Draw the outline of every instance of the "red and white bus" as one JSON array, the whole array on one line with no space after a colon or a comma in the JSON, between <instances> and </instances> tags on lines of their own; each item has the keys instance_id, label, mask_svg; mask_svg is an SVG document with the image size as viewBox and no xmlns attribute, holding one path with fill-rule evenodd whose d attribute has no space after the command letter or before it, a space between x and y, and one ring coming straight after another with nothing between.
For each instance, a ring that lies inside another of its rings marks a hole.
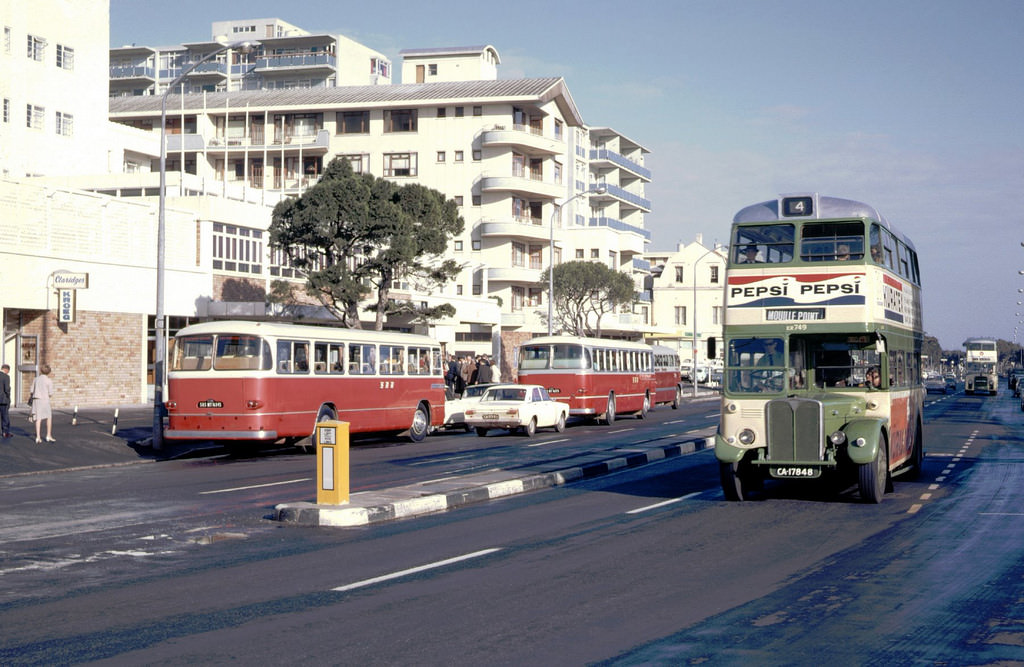
<instances>
[{"instance_id":1,"label":"red and white bus","mask_svg":"<svg viewBox=\"0 0 1024 667\"><path fill-rule=\"evenodd\" d=\"M655 381L651 346L642 343L605 339L565 336L535 337L521 346L519 353L518 383L543 385L552 397L570 405L570 415L594 418L602 417L610 425L619 414L633 414L643 419L655 401Z\"/></svg>"},{"instance_id":2,"label":"red and white bus","mask_svg":"<svg viewBox=\"0 0 1024 667\"><path fill-rule=\"evenodd\" d=\"M652 346L655 392L653 405L669 404L674 409L678 409L682 395L682 390L679 353L671 348L658 345Z\"/></svg>"},{"instance_id":3,"label":"red and white bus","mask_svg":"<svg viewBox=\"0 0 1024 667\"><path fill-rule=\"evenodd\" d=\"M261 322L221 321L191 325L178 332L173 341L168 373L168 423L164 438L272 442L282 439L293 444L312 433L316 422L335 419L350 422L350 433L407 431L410 439L417 443L444 420L445 391L440 344L428 337L401 333Z\"/></svg>"}]
</instances>

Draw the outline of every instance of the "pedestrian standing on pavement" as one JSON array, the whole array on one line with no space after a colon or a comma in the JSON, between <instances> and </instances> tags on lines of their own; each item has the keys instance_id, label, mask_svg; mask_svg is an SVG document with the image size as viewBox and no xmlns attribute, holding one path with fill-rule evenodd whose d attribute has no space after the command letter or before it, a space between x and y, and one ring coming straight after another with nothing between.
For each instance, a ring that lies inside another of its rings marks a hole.
<instances>
[{"instance_id":1,"label":"pedestrian standing on pavement","mask_svg":"<svg viewBox=\"0 0 1024 667\"><path fill-rule=\"evenodd\" d=\"M473 359L472 355L468 355L460 370L460 374L463 380L464 386L468 386L472 385L476 369L476 365Z\"/></svg>"},{"instance_id":2,"label":"pedestrian standing on pavement","mask_svg":"<svg viewBox=\"0 0 1024 667\"><path fill-rule=\"evenodd\" d=\"M486 356L485 356L480 359L477 371L477 384L489 384L493 381L492 369L490 364Z\"/></svg>"},{"instance_id":3,"label":"pedestrian standing on pavement","mask_svg":"<svg viewBox=\"0 0 1024 667\"><path fill-rule=\"evenodd\" d=\"M13 437L10 431L9 407L11 402L11 387L9 373L11 367L7 364L3 364L0 368L0 430L4 439Z\"/></svg>"},{"instance_id":4,"label":"pedestrian standing on pavement","mask_svg":"<svg viewBox=\"0 0 1024 667\"><path fill-rule=\"evenodd\" d=\"M54 387L50 377L51 369L49 365L44 363L40 368L40 375L33 381L30 394L31 408L35 423L36 435L36 443L41 443L41 422L45 419L47 424L46 431L46 442L57 442L52 436L52 412L50 400L52 396Z\"/></svg>"},{"instance_id":5,"label":"pedestrian standing on pavement","mask_svg":"<svg viewBox=\"0 0 1024 667\"><path fill-rule=\"evenodd\" d=\"M499 363L492 359L490 359L491 363L491 371L492 377L491 379L493 383L501 383L501 376L500 367Z\"/></svg>"}]
</instances>

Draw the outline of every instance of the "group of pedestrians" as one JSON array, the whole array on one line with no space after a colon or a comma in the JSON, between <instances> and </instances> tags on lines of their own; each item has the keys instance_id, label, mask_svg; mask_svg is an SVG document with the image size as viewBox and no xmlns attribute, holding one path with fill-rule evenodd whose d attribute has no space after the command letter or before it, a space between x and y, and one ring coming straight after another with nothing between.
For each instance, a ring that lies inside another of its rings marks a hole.
<instances>
[{"instance_id":1,"label":"group of pedestrians","mask_svg":"<svg viewBox=\"0 0 1024 667\"><path fill-rule=\"evenodd\" d=\"M456 358L455 354L449 354L446 361L445 374L445 381L450 393L454 395L461 395L467 386L478 384L488 384L500 381L500 368L494 362L489 355L479 355L475 357L471 355L467 355Z\"/></svg>"},{"instance_id":2,"label":"group of pedestrians","mask_svg":"<svg viewBox=\"0 0 1024 667\"><path fill-rule=\"evenodd\" d=\"M39 369L40 374L33 380L30 392L30 409L36 432L35 443L42 443L41 431L43 421L46 421L46 442L56 442L52 434L52 410L50 400L54 391L54 385L50 377L51 369L48 364L42 364ZM3 364L0 368L0 431L4 440L12 438L10 419L10 409L12 398L11 391L10 368L9 364Z\"/></svg>"}]
</instances>

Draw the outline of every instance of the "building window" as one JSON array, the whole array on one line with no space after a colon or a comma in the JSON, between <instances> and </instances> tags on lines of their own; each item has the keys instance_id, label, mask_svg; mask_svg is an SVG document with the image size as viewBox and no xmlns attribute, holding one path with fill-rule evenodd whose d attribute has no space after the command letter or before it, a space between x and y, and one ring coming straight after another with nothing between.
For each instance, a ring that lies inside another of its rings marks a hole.
<instances>
[{"instance_id":1,"label":"building window","mask_svg":"<svg viewBox=\"0 0 1024 667\"><path fill-rule=\"evenodd\" d=\"M67 70L74 70L74 51L72 48L59 44L56 46L56 61L57 67Z\"/></svg>"},{"instance_id":2,"label":"building window","mask_svg":"<svg viewBox=\"0 0 1024 667\"><path fill-rule=\"evenodd\" d=\"M445 118L446 116L446 108L444 107L439 107L437 108L436 117L439 118Z\"/></svg>"},{"instance_id":3,"label":"building window","mask_svg":"<svg viewBox=\"0 0 1024 667\"><path fill-rule=\"evenodd\" d=\"M27 35L27 57L39 62L44 60L46 41L32 35Z\"/></svg>"},{"instance_id":4,"label":"building window","mask_svg":"<svg viewBox=\"0 0 1024 667\"><path fill-rule=\"evenodd\" d=\"M561 140L563 139L563 123L561 120L555 119L554 124L554 134L556 139Z\"/></svg>"},{"instance_id":5,"label":"building window","mask_svg":"<svg viewBox=\"0 0 1024 667\"><path fill-rule=\"evenodd\" d=\"M73 132L73 115L57 111L56 114L56 133L63 136L72 136Z\"/></svg>"},{"instance_id":6,"label":"building window","mask_svg":"<svg viewBox=\"0 0 1024 667\"><path fill-rule=\"evenodd\" d=\"M336 113L336 134L365 134L369 133L369 111L345 111Z\"/></svg>"},{"instance_id":7,"label":"building window","mask_svg":"<svg viewBox=\"0 0 1024 667\"><path fill-rule=\"evenodd\" d=\"M431 76L436 76L438 72L438 68L436 63L428 64L428 74Z\"/></svg>"},{"instance_id":8,"label":"building window","mask_svg":"<svg viewBox=\"0 0 1024 667\"><path fill-rule=\"evenodd\" d=\"M540 245L531 245L529 249L529 268L534 269L539 269L543 268L543 251L545 246Z\"/></svg>"},{"instance_id":9,"label":"building window","mask_svg":"<svg viewBox=\"0 0 1024 667\"><path fill-rule=\"evenodd\" d=\"M263 252L263 234L261 230L214 222L213 227L213 269L218 270L257 274L262 274Z\"/></svg>"},{"instance_id":10,"label":"building window","mask_svg":"<svg viewBox=\"0 0 1024 667\"><path fill-rule=\"evenodd\" d=\"M384 155L384 177L405 176L417 176L417 153L393 153Z\"/></svg>"},{"instance_id":11,"label":"building window","mask_svg":"<svg viewBox=\"0 0 1024 667\"><path fill-rule=\"evenodd\" d=\"M463 285L456 285L456 295L458 296L462 296L463 294Z\"/></svg>"},{"instance_id":12,"label":"building window","mask_svg":"<svg viewBox=\"0 0 1024 667\"><path fill-rule=\"evenodd\" d=\"M676 325L687 325L687 310L686 306L676 306L674 309L674 321Z\"/></svg>"},{"instance_id":13,"label":"building window","mask_svg":"<svg viewBox=\"0 0 1024 667\"><path fill-rule=\"evenodd\" d=\"M369 161L369 156L360 154L344 154L339 156L348 160L352 168L354 173L366 173Z\"/></svg>"},{"instance_id":14,"label":"building window","mask_svg":"<svg viewBox=\"0 0 1024 667\"><path fill-rule=\"evenodd\" d=\"M9 26L5 26L4 31L4 44L3 46L5 54L11 54L11 46L12 30Z\"/></svg>"},{"instance_id":15,"label":"building window","mask_svg":"<svg viewBox=\"0 0 1024 667\"><path fill-rule=\"evenodd\" d=\"M417 109L400 109L396 110L384 110L384 133L407 132L413 132L417 131Z\"/></svg>"},{"instance_id":16,"label":"building window","mask_svg":"<svg viewBox=\"0 0 1024 667\"><path fill-rule=\"evenodd\" d=\"M531 307L536 307L541 306L543 302L542 300L543 288L529 288L527 299L527 305Z\"/></svg>"},{"instance_id":17,"label":"building window","mask_svg":"<svg viewBox=\"0 0 1024 667\"><path fill-rule=\"evenodd\" d=\"M3 98L3 115L2 120L5 124L10 122L10 98Z\"/></svg>"},{"instance_id":18,"label":"building window","mask_svg":"<svg viewBox=\"0 0 1024 667\"><path fill-rule=\"evenodd\" d=\"M525 267L526 248L525 244L518 242L512 242L512 255L511 260L512 266L519 267Z\"/></svg>"},{"instance_id":19,"label":"building window","mask_svg":"<svg viewBox=\"0 0 1024 667\"><path fill-rule=\"evenodd\" d=\"M722 306L712 306L713 324L716 325L720 325L722 322L721 316L722 314Z\"/></svg>"},{"instance_id":20,"label":"building window","mask_svg":"<svg viewBox=\"0 0 1024 667\"><path fill-rule=\"evenodd\" d=\"M475 251L480 251L481 249L481 241L479 240L472 240L472 250Z\"/></svg>"},{"instance_id":21,"label":"building window","mask_svg":"<svg viewBox=\"0 0 1024 667\"><path fill-rule=\"evenodd\" d=\"M513 286L511 289L512 298L511 311L518 311L524 309L525 297L525 289L520 286Z\"/></svg>"},{"instance_id":22,"label":"building window","mask_svg":"<svg viewBox=\"0 0 1024 667\"><path fill-rule=\"evenodd\" d=\"M437 151L437 156L436 158L437 162L441 163L445 162L446 158L446 152L444 151Z\"/></svg>"},{"instance_id":23,"label":"building window","mask_svg":"<svg viewBox=\"0 0 1024 667\"><path fill-rule=\"evenodd\" d=\"M685 283L684 276L684 266L675 266L675 282L680 283Z\"/></svg>"},{"instance_id":24,"label":"building window","mask_svg":"<svg viewBox=\"0 0 1024 667\"><path fill-rule=\"evenodd\" d=\"M581 260L585 259L585 253L584 249L579 248L575 250L575 258L579 260Z\"/></svg>"},{"instance_id":25,"label":"building window","mask_svg":"<svg viewBox=\"0 0 1024 667\"><path fill-rule=\"evenodd\" d=\"M472 295L474 296L478 296L482 295L482 286L479 284L474 284L472 287Z\"/></svg>"},{"instance_id":26,"label":"building window","mask_svg":"<svg viewBox=\"0 0 1024 667\"><path fill-rule=\"evenodd\" d=\"M715 265L710 267L710 281L713 285L719 283L719 266Z\"/></svg>"},{"instance_id":27,"label":"building window","mask_svg":"<svg viewBox=\"0 0 1024 667\"><path fill-rule=\"evenodd\" d=\"M482 106L478 105L474 105L472 110L473 116L482 116Z\"/></svg>"},{"instance_id":28,"label":"building window","mask_svg":"<svg viewBox=\"0 0 1024 667\"><path fill-rule=\"evenodd\" d=\"M464 199L462 195L458 195L453 198L457 206L462 206L464 202Z\"/></svg>"},{"instance_id":29,"label":"building window","mask_svg":"<svg viewBox=\"0 0 1024 667\"><path fill-rule=\"evenodd\" d=\"M463 251L463 241L461 240L455 240L454 243L454 251L459 252Z\"/></svg>"},{"instance_id":30,"label":"building window","mask_svg":"<svg viewBox=\"0 0 1024 667\"><path fill-rule=\"evenodd\" d=\"M600 249L591 249L591 256L590 254L591 259L599 259L600 257Z\"/></svg>"},{"instance_id":31,"label":"building window","mask_svg":"<svg viewBox=\"0 0 1024 667\"><path fill-rule=\"evenodd\" d=\"M473 161L478 162L482 160L482 151L479 149L474 149L472 153L472 157Z\"/></svg>"},{"instance_id":32,"label":"building window","mask_svg":"<svg viewBox=\"0 0 1024 667\"><path fill-rule=\"evenodd\" d=\"M482 201L481 196L479 195L472 195L472 206L476 206L477 207L481 205Z\"/></svg>"},{"instance_id":33,"label":"building window","mask_svg":"<svg viewBox=\"0 0 1024 667\"><path fill-rule=\"evenodd\" d=\"M454 152L454 161L458 163L464 161L464 151L459 150Z\"/></svg>"},{"instance_id":34,"label":"building window","mask_svg":"<svg viewBox=\"0 0 1024 667\"><path fill-rule=\"evenodd\" d=\"M464 117L464 107L462 106L456 106L455 109L455 117L459 118Z\"/></svg>"},{"instance_id":35,"label":"building window","mask_svg":"<svg viewBox=\"0 0 1024 667\"><path fill-rule=\"evenodd\" d=\"M44 121L45 109L46 108L29 104L26 105L27 115L26 119L27 121L26 126L33 129L42 130L44 126Z\"/></svg>"}]
</instances>

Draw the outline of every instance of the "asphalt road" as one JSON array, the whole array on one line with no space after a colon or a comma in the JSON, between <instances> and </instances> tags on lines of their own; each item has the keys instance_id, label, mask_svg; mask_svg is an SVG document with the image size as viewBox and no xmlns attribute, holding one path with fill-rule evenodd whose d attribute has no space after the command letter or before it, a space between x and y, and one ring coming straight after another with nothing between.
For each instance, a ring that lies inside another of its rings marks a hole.
<instances>
[{"instance_id":1,"label":"asphalt road","mask_svg":"<svg viewBox=\"0 0 1024 667\"><path fill-rule=\"evenodd\" d=\"M258 663L451 664L593 663L624 664L1009 664L1024 661L1024 529L1020 462L1024 415L1004 391L998 397L928 397L924 474L918 482L899 480L881 505L862 505L853 490L829 491L801 484L769 484L765 496L748 503L726 503L720 494L713 452L703 451L577 483L417 518L356 529L325 529L282 525L266 518L274 504L308 497L309 457L283 453L245 458L216 456L0 477L0 664L44 664L98 661L114 664ZM368 486L455 473L465 467L514 464L518 455L556 457L562 447L594 450L652 438L683 437L714 422L712 403L606 427L572 426L567 441L535 447L524 437L433 436L424 447L368 442L352 450Z\"/></svg>"}]
</instances>

